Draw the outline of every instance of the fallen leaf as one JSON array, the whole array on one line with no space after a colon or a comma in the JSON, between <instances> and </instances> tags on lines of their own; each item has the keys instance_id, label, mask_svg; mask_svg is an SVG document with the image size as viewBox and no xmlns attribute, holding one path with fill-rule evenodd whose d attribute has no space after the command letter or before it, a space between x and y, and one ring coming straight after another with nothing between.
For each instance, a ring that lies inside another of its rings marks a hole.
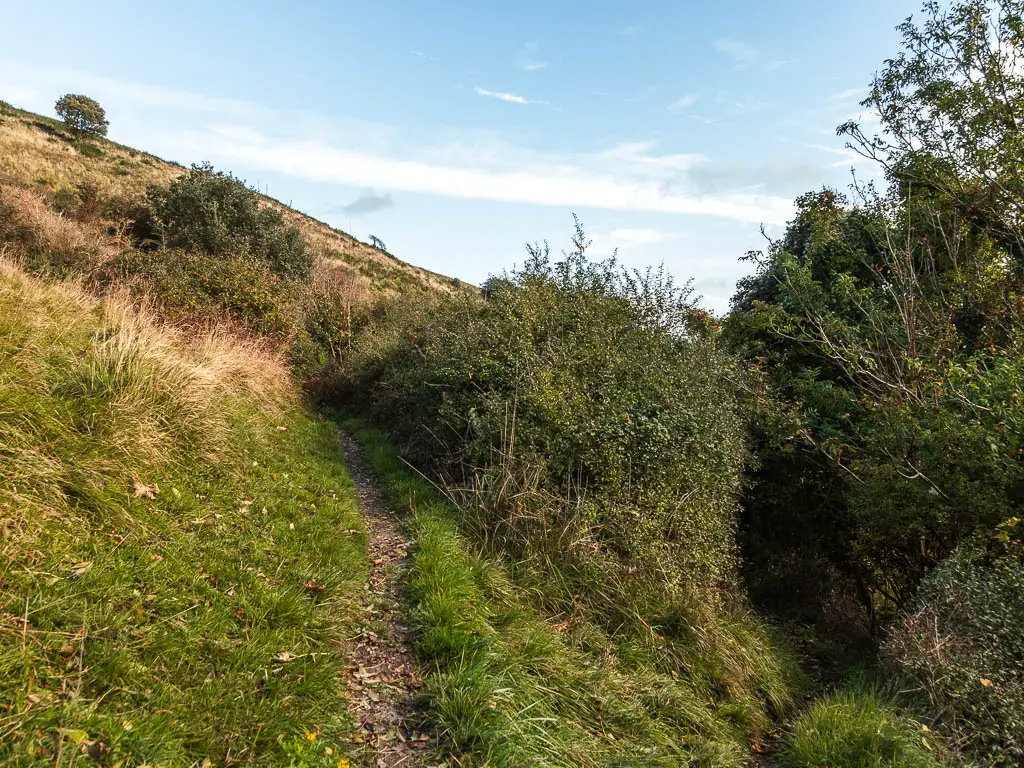
<instances>
[{"instance_id":1,"label":"fallen leaf","mask_svg":"<svg viewBox=\"0 0 1024 768\"><path fill-rule=\"evenodd\" d=\"M85 574L92 567L93 563L92 561L83 561L71 566L71 572L72 574L79 577Z\"/></svg>"},{"instance_id":2,"label":"fallen leaf","mask_svg":"<svg viewBox=\"0 0 1024 768\"><path fill-rule=\"evenodd\" d=\"M993 687L994 683L990 679L984 678L980 678L980 682L983 687Z\"/></svg>"},{"instance_id":3,"label":"fallen leaf","mask_svg":"<svg viewBox=\"0 0 1024 768\"><path fill-rule=\"evenodd\" d=\"M281 651L276 654L272 657L274 661L282 663L286 663L296 658L295 655L288 651Z\"/></svg>"},{"instance_id":4,"label":"fallen leaf","mask_svg":"<svg viewBox=\"0 0 1024 768\"><path fill-rule=\"evenodd\" d=\"M144 483L140 480L136 479L134 482L134 487L133 498L141 498L154 499L159 492L159 488L157 484L148 484Z\"/></svg>"}]
</instances>

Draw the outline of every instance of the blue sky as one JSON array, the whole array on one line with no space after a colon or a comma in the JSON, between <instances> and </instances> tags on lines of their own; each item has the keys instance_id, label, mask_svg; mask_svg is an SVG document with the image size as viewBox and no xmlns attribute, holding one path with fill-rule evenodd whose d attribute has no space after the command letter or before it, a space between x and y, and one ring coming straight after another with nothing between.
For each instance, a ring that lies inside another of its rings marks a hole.
<instances>
[{"instance_id":1,"label":"blue sky","mask_svg":"<svg viewBox=\"0 0 1024 768\"><path fill-rule=\"evenodd\" d=\"M760 225L777 234L791 214L794 196L825 185L846 188L855 159L835 134L835 125L863 113L858 104L874 71L899 48L895 25L919 8L919 0L663 2L294 2L33 2L0 0L0 99L47 115L62 92L85 92L107 109L111 138L186 164L206 160L363 239L374 233L400 258L475 283L522 260L525 242L547 239L556 250L567 244L573 211L580 215L600 256L618 247L621 260L636 267L663 262L678 279L693 278L706 306L724 312L737 278L749 268L738 257L763 244Z\"/></svg>"}]
</instances>

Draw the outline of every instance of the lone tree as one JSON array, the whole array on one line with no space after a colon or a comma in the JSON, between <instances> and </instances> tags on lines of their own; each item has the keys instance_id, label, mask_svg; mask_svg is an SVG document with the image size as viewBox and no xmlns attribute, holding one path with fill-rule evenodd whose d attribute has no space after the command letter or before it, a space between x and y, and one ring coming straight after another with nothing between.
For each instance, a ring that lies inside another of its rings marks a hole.
<instances>
[{"instance_id":1,"label":"lone tree","mask_svg":"<svg viewBox=\"0 0 1024 768\"><path fill-rule=\"evenodd\" d=\"M56 102L55 111L73 135L78 136L105 136L109 125L105 115L105 111L98 102L87 96L79 94L66 94Z\"/></svg>"},{"instance_id":2,"label":"lone tree","mask_svg":"<svg viewBox=\"0 0 1024 768\"><path fill-rule=\"evenodd\" d=\"M371 245L376 248L382 251L387 251L386 247L383 241L371 234L370 236Z\"/></svg>"}]
</instances>

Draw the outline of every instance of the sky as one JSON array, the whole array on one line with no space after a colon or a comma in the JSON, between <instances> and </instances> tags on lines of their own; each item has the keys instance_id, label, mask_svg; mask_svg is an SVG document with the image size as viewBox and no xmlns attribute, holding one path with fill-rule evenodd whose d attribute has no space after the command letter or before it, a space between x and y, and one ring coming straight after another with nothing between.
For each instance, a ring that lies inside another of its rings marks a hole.
<instances>
[{"instance_id":1,"label":"sky","mask_svg":"<svg viewBox=\"0 0 1024 768\"><path fill-rule=\"evenodd\" d=\"M875 71L900 50L896 24L920 9L920 0L649 2L433 2L376 0L372 2L93 2L0 0L0 100L51 116L55 100L65 92L87 93L106 107L112 139L184 164L209 161L286 203L365 240L375 234L399 259L476 284L523 261L526 243L547 240L556 254L568 244L576 212L592 240L591 255L602 258L617 249L622 263L639 268L663 263L680 282L692 278L705 307L724 313L737 280L751 268L739 258L783 230L798 194L828 186L846 190L854 167L862 178L876 172L836 137L835 127L850 118L875 123L860 105Z\"/></svg>"}]
</instances>

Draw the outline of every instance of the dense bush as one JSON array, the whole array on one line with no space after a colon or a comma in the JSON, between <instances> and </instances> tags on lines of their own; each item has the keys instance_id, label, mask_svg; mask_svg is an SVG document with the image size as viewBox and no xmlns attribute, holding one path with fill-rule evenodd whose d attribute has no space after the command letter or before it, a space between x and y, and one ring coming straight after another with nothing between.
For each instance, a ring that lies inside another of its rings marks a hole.
<instances>
[{"instance_id":1,"label":"dense bush","mask_svg":"<svg viewBox=\"0 0 1024 768\"><path fill-rule=\"evenodd\" d=\"M760 462L744 504L742 544L755 592L805 616L814 612L793 603L796 594L815 599L803 586L816 583L858 594L870 617L909 605L921 579L967 537L1008 517L1020 502L1024 472L1021 456L1024 415L1024 370L1016 353L1019 322L1010 304L994 297L1011 278L1001 253L985 239L958 240L935 200L868 200L854 206L828 191L800 198L797 217L760 262L759 273L743 282L725 329L730 346L765 375L753 430ZM912 232L918 241L904 253L893 247ZM958 252L947 256L940 248L952 244Z\"/></svg>"},{"instance_id":2,"label":"dense bush","mask_svg":"<svg viewBox=\"0 0 1024 768\"><path fill-rule=\"evenodd\" d=\"M210 164L193 165L190 171L172 182L169 186L151 189L148 198L152 219L152 231L161 246L208 254L219 257L248 258L265 263L272 273L284 279L307 280L312 272L313 259L298 229L286 223L281 214L262 201L258 193L230 174L214 170Z\"/></svg>"},{"instance_id":3,"label":"dense bush","mask_svg":"<svg viewBox=\"0 0 1024 768\"><path fill-rule=\"evenodd\" d=\"M174 315L193 319L226 316L258 332L281 336L286 335L293 324L289 314L293 307L295 289L272 272L266 263L249 258L229 255L214 255L200 251L191 252L174 249L161 249L154 252L132 250L122 253L118 260L117 268L121 280L152 297Z\"/></svg>"},{"instance_id":4,"label":"dense bush","mask_svg":"<svg viewBox=\"0 0 1024 768\"><path fill-rule=\"evenodd\" d=\"M79 94L66 94L56 101L55 112L64 122L71 133L76 136L105 136L107 132L109 123L106 119L105 110L93 99L87 96Z\"/></svg>"},{"instance_id":5,"label":"dense bush","mask_svg":"<svg viewBox=\"0 0 1024 768\"><path fill-rule=\"evenodd\" d=\"M342 384L349 397L362 401L403 442L414 461L439 467L447 480L476 492L475 508L484 510L480 528L516 549L557 550L559 558L617 563L634 573L657 574L663 580L709 586L730 580L733 570L733 528L745 433L734 390L738 374L707 331L697 330L699 314L688 300L688 289L678 290L661 273L630 274L610 262L588 262L581 232L576 251L553 265L544 249L534 249L524 268L493 284L486 301L457 297L415 313L406 308L370 324L357 343Z\"/></svg>"},{"instance_id":6,"label":"dense bush","mask_svg":"<svg viewBox=\"0 0 1024 768\"><path fill-rule=\"evenodd\" d=\"M1024 524L1016 517L999 526L991 538L966 543L923 582L916 610L910 612L886 642L886 655L909 689L918 691L935 720L961 747L983 765L1014 766L1024 763L1024 568Z\"/></svg>"},{"instance_id":7,"label":"dense bush","mask_svg":"<svg viewBox=\"0 0 1024 768\"><path fill-rule=\"evenodd\" d=\"M311 282L301 289L299 312L300 318L291 347L291 358L296 371L303 378L323 378L333 376L351 346L354 330L362 322L363 310L369 300L364 285L359 279L337 268L321 265Z\"/></svg>"}]
</instances>

